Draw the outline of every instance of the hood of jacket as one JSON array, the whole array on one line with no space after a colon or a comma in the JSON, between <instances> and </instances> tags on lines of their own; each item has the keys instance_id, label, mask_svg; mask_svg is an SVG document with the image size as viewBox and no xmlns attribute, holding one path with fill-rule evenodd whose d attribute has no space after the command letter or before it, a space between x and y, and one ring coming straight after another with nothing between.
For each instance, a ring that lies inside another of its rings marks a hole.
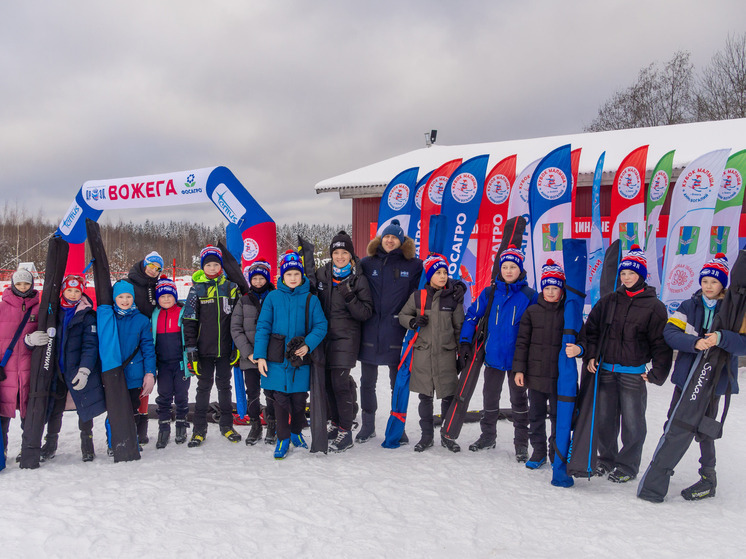
<instances>
[{"instance_id":1,"label":"hood of jacket","mask_svg":"<svg viewBox=\"0 0 746 559\"><path fill-rule=\"evenodd\" d=\"M139 286L144 287L154 286L157 282L160 275L156 278L152 278L145 273L142 261L140 261L133 265L128 274L128 279Z\"/></svg>"},{"instance_id":2,"label":"hood of jacket","mask_svg":"<svg viewBox=\"0 0 746 559\"><path fill-rule=\"evenodd\" d=\"M223 272L221 275L216 278L212 279L208 278L203 270L199 270L192 275L192 281L195 283L207 283L211 281L215 281L217 285L220 285L228 280Z\"/></svg>"},{"instance_id":3,"label":"hood of jacket","mask_svg":"<svg viewBox=\"0 0 746 559\"><path fill-rule=\"evenodd\" d=\"M416 256L416 246L413 239L406 237L404 241L400 247L392 251L388 254L393 254L400 252L406 260L410 260ZM367 251L367 255L372 257L379 253L379 249L384 256L386 253L381 246L382 240L381 236L377 236L368 244Z\"/></svg>"}]
</instances>

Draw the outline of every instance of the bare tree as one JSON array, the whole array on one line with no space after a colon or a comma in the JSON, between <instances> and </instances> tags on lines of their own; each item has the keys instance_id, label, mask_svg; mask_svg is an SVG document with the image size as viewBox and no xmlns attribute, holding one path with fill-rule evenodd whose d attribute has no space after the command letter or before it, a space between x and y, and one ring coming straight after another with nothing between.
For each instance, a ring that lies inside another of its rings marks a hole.
<instances>
[{"instance_id":1,"label":"bare tree","mask_svg":"<svg viewBox=\"0 0 746 559\"><path fill-rule=\"evenodd\" d=\"M746 33L739 36L729 35L726 41L725 47L714 55L709 65L702 73L696 97L697 120L717 120L746 117Z\"/></svg>"}]
</instances>

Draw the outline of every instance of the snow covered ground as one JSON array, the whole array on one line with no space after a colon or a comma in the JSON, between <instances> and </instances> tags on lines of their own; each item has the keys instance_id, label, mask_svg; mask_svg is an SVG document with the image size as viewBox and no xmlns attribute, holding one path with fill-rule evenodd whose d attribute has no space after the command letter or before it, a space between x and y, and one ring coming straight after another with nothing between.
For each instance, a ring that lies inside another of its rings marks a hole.
<instances>
[{"instance_id":1,"label":"snow covered ground","mask_svg":"<svg viewBox=\"0 0 746 559\"><path fill-rule=\"evenodd\" d=\"M742 398L734 397L723 440L718 443L718 497L698 503L684 502L678 491L697 480L697 449L691 449L676 471L666 503L654 505L635 498L637 482L617 486L603 479L579 480L570 490L550 486L551 468L531 472L513 459L511 423L499 422L497 449L474 454L465 448L478 437L478 424L466 424L460 438L464 451L454 455L439 446L419 455L409 446L390 451L380 447L388 409L378 409L378 438L338 455L315 455L294 450L285 461L274 461L270 445L231 444L219 437L217 425L211 425L205 445L195 450L172 442L163 451L154 449L155 421L150 424L151 443L147 444L140 462L119 464L106 457L103 419L97 419L94 434L98 455L93 463L81 463L75 413L66 413L57 457L37 470L20 470L13 460L21 445L19 420L11 422L8 469L0 473L0 557L251 557L260 552L262 557L590 557L741 557L746 543L746 446L742 434L746 419ZM659 437L672 390L670 385L649 388L648 438L642 461L646 467ZM408 434L415 443L418 435L416 397L410 399ZM388 406L389 394L381 368L378 395L383 408ZM478 388L472 408L481 404Z\"/></svg>"}]
</instances>

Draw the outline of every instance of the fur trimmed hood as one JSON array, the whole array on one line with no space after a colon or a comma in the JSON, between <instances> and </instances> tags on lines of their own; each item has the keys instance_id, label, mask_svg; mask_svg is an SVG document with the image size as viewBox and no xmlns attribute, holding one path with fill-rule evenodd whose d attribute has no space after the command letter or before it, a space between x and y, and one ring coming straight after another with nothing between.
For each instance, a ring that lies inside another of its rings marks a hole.
<instances>
[{"instance_id":1,"label":"fur trimmed hood","mask_svg":"<svg viewBox=\"0 0 746 559\"><path fill-rule=\"evenodd\" d=\"M404 243L399 247L405 259L410 260L414 258L416 254L416 247L413 239L406 237ZM383 239L379 236L377 236L371 240L367 247L367 255L372 257L376 255Z\"/></svg>"}]
</instances>

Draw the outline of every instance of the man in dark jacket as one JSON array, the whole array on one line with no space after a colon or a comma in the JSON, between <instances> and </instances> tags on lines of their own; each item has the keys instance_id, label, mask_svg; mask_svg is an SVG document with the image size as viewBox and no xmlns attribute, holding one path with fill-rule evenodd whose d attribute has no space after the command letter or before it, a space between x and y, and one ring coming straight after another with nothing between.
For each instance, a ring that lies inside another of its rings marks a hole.
<instances>
[{"instance_id":1,"label":"man in dark jacket","mask_svg":"<svg viewBox=\"0 0 746 559\"><path fill-rule=\"evenodd\" d=\"M373 315L363 325L359 359L361 363L361 394L362 424L361 429L355 438L356 442L365 442L375 436L375 413L377 409L376 387L379 365L388 365L392 390L395 381L402 348L402 341L407 330L398 323L398 314L411 294L418 288L422 269L422 261L415 257L416 248L413 240L405 235L398 220L392 220L391 224L384 228L381 234L370 242L367 249L368 256L361 260L362 271L369 284L373 302ZM408 439L404 433L400 443L408 444Z\"/></svg>"},{"instance_id":2,"label":"man in dark jacket","mask_svg":"<svg viewBox=\"0 0 746 559\"><path fill-rule=\"evenodd\" d=\"M355 365L360 348L362 324L373 315L373 303L367 278L361 274L360 262L355 255L352 240L345 231L341 231L331 240L330 251L331 261L315 272L316 290L329 325L325 345L326 367L326 384L332 432L335 437L329 448L334 452L342 452L353 446L351 431L354 418L354 388L349 372Z\"/></svg>"}]
</instances>

